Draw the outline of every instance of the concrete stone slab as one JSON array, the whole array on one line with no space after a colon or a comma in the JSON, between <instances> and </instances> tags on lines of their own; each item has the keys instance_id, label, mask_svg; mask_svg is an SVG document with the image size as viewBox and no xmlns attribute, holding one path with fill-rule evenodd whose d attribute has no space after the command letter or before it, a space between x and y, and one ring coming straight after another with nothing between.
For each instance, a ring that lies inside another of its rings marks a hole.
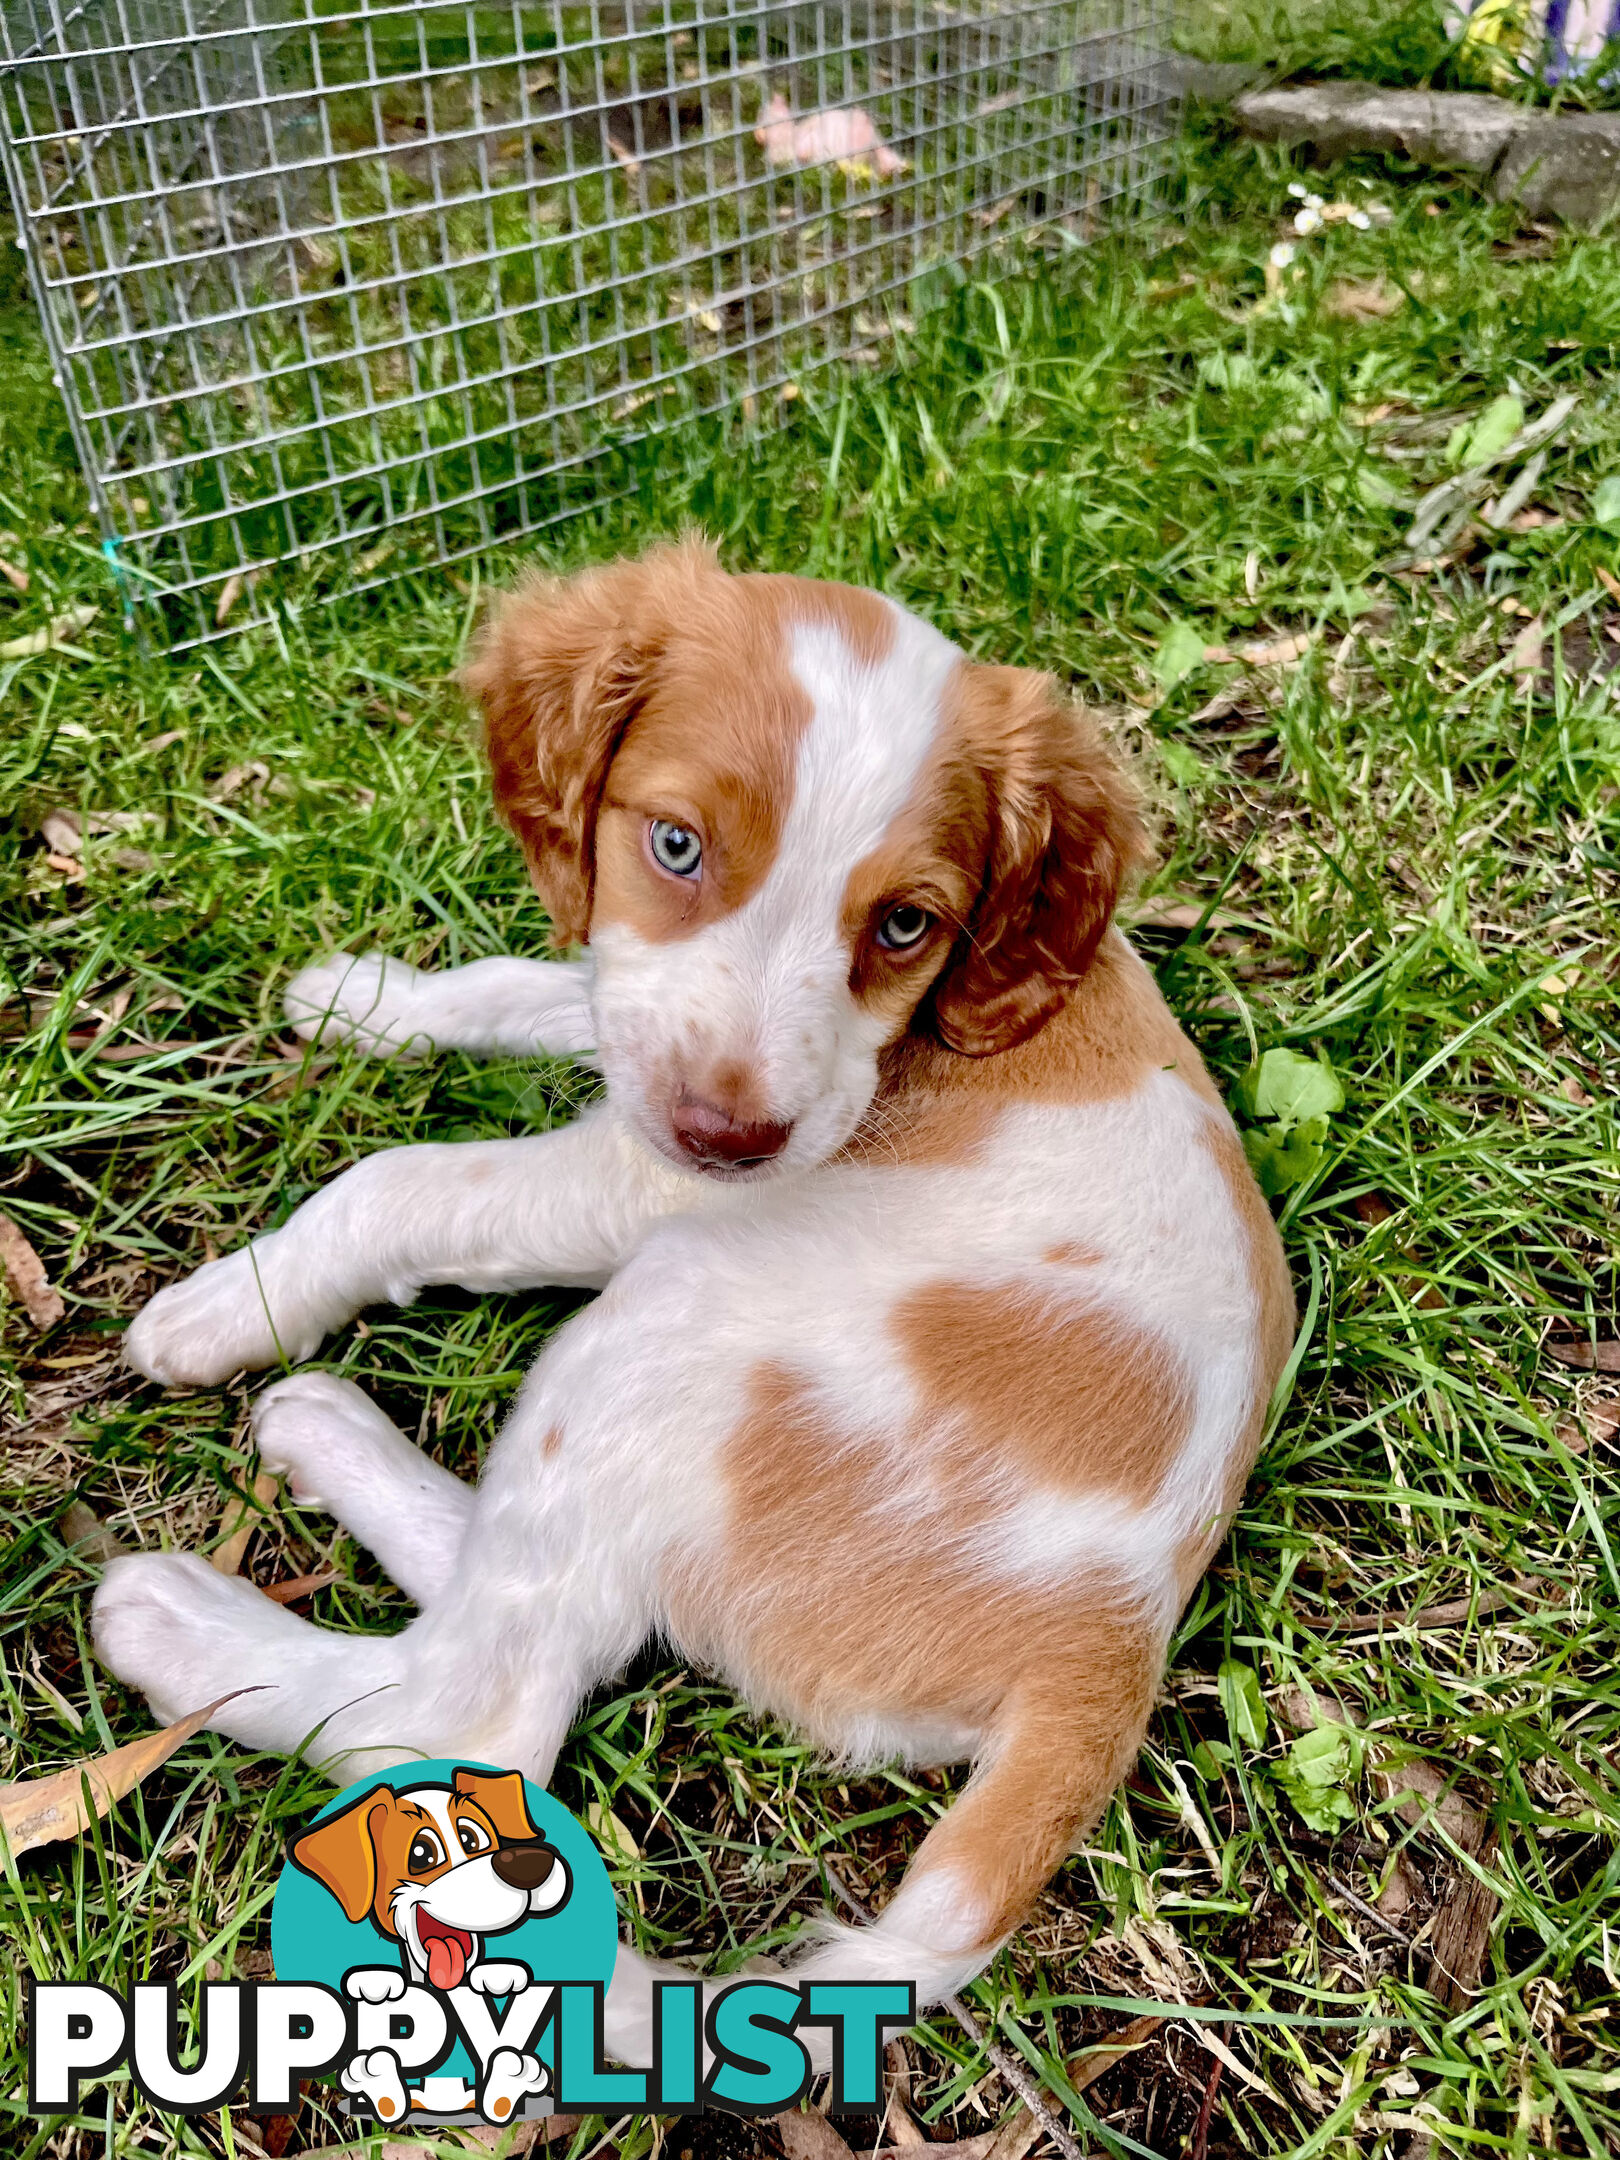
<instances>
[{"instance_id":1,"label":"concrete stone slab","mask_svg":"<svg viewBox=\"0 0 1620 2160\"><path fill-rule=\"evenodd\" d=\"M1365 152L1399 155L1423 165L1478 174L1494 199L1517 201L1532 216L1552 215L1588 227L1601 226L1620 215L1620 114L1551 115L1484 94L1404 90L1351 81L1248 89L1232 98L1229 110L1246 133L1266 141L1311 143L1326 158Z\"/></svg>"}]
</instances>

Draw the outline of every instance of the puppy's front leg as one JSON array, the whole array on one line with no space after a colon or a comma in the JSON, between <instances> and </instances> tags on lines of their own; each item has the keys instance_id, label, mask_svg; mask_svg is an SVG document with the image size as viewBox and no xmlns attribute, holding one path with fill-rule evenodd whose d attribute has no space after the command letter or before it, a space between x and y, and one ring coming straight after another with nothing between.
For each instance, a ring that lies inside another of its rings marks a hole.
<instances>
[{"instance_id":1,"label":"puppy's front leg","mask_svg":"<svg viewBox=\"0 0 1620 2160\"><path fill-rule=\"evenodd\" d=\"M652 1221L691 1202L693 1185L660 1165L626 1133L609 1105L599 1105L558 1131L523 1139L410 1147L380 1153L354 1166L303 1206L286 1225L163 1291L136 1317L125 1338L125 1356L141 1373L171 1386L217 1386L237 1371L309 1358L328 1334L369 1303L408 1303L427 1285L455 1283L482 1292L546 1285L594 1287L604 1283Z\"/></svg>"},{"instance_id":2,"label":"puppy's front leg","mask_svg":"<svg viewBox=\"0 0 1620 2160\"><path fill-rule=\"evenodd\" d=\"M343 1040L375 1056L414 1058L452 1048L483 1056L585 1056L594 1048L595 1034L588 999L591 972L587 962L541 962L502 956L432 973L376 952L356 957L339 951L301 970L287 986L284 1002L288 1020L303 1039Z\"/></svg>"}]
</instances>

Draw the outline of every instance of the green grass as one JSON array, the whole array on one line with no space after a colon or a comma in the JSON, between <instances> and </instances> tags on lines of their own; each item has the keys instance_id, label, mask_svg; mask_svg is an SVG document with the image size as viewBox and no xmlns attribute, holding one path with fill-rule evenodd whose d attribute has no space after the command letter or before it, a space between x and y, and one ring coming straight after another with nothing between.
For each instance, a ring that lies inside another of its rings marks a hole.
<instances>
[{"instance_id":1,"label":"green grass","mask_svg":"<svg viewBox=\"0 0 1620 2160\"><path fill-rule=\"evenodd\" d=\"M697 521L730 561L879 583L983 655L1054 667L1104 708L1155 801L1161 859L1150 884L1208 919L1140 934L1171 999L1229 1088L1269 1048L1326 1056L1345 1088L1313 1168L1278 1201L1306 1318L1298 1374L1232 1539L1187 1617L1141 1769L973 1998L1060 2098L1077 2049L1168 2000L1192 2003L1259 2087L1226 2068L1212 2100L1209 2151L1354 2155L1603 2153L1620 2138L1615 1645L1620 1545L1612 1382L1547 1358L1545 1334L1612 1340L1616 1327L1615 1013L1620 727L1609 689L1620 538L1591 519L1593 489L1620 466L1614 419L1620 297L1606 244L1518 233L1509 212L1378 169L1333 172L1324 191L1392 207L1387 228L1319 235L1266 306L1265 261L1290 212L1285 159L1198 138L1172 211L1091 251L1064 251L993 290L966 286L920 322L904 368L824 380L771 416L693 430L642 451L640 500L569 528L550 561L583 563ZM245 1458L248 1388L170 1399L119 1369L118 1334L152 1288L264 1225L355 1156L407 1140L527 1129L568 1114L586 1081L561 1067L381 1066L289 1056L278 1004L287 971L332 939L442 963L542 945L543 921L488 810L468 721L447 681L478 596L441 575L173 662L122 641L39 348L14 291L0 460L0 554L29 566L27 597L0 596L0 644L89 599L104 609L68 650L0 664L5 988L0 1193L69 1301L47 1337L5 1307L4 1775L40 1776L146 1728L85 1647L92 1564L64 1548L59 1515L77 1495L128 1545L209 1544ZM650 1947L726 1960L782 1942L820 1901L823 1861L863 1898L882 1897L953 1779L836 1778L701 1677L648 1658L585 1710L558 1775L570 1805L608 1802L643 1854L617 1869L632 1927ZM278 1839L319 1794L307 1772L197 1738L92 1836L5 1865L3 1971L110 1978L260 1970ZM326 1352L459 1470L472 1470L527 1364L572 1300L441 1295L366 1317ZM1484 538L1440 568L1396 570L1409 500L1442 475L1450 430L1511 385L1533 413L1567 388L1582 399L1531 500L1562 522ZM1087 2089L1079 2120L1094 2152L1185 2152L1215 2063L1184 2016ZM22 2118L19 2009L1 1985L7 2149L72 2154L255 2151L266 2126L150 2119L127 2088L91 2088L72 2125ZM1309 1686L1469 1803L1469 1835L1404 1822L1370 1758L1298 1812L1284 1715ZM275 1504L247 1553L255 1580L338 1568L310 1609L328 1626L395 1628L403 1603L328 1520ZM982 2054L942 2017L913 2046L913 2102L935 2137L988 2127L1009 2103ZM1432 1925L1470 1877L1491 1890L1479 1990L1459 2006L1430 1992ZM82 884L48 863L40 820L62 807L142 820L84 844ZM1166 690L1167 654L1308 634L1293 666L1197 665ZM671 2152L775 2149L772 2132L671 2128ZM1398 1864L1408 1904L1389 1934L1361 1914ZM1348 285L1400 303L1384 316L1338 314ZM1472 1617L1414 1630L1400 1616L1461 1599ZM83 1040L118 1005L108 1044L140 1053L115 1063ZM311 2101L292 2150L338 2136ZM1534 617L1546 626L1539 670L1513 644ZM646 2122L613 2132L627 2154L653 2148Z\"/></svg>"},{"instance_id":2,"label":"green grass","mask_svg":"<svg viewBox=\"0 0 1620 2160\"><path fill-rule=\"evenodd\" d=\"M1216 61L1253 62L1278 75L1360 79L1393 86L1498 93L1522 102L1575 111L1613 109L1620 100L1615 70L1620 51L1612 43L1559 84L1540 80L1537 42L1525 38L1526 71L1518 69L1518 46L1509 34L1501 52L1475 41L1463 42L1449 34L1447 0L1202 0L1179 11L1175 43L1198 57ZM1518 0L1517 19L1525 25L1532 14L1531 0Z\"/></svg>"}]
</instances>

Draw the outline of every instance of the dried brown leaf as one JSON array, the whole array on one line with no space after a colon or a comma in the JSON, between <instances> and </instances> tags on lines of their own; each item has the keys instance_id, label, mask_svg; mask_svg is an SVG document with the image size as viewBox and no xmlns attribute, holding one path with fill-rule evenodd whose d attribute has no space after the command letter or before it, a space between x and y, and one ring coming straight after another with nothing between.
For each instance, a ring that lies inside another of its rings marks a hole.
<instances>
[{"instance_id":1,"label":"dried brown leaf","mask_svg":"<svg viewBox=\"0 0 1620 2160\"><path fill-rule=\"evenodd\" d=\"M263 1588L263 1594L278 1604L289 1604L312 1595L319 1590L343 1579L338 1569L327 1569L281 1581Z\"/></svg>"},{"instance_id":2,"label":"dried brown leaf","mask_svg":"<svg viewBox=\"0 0 1620 2160\"><path fill-rule=\"evenodd\" d=\"M1135 2019L1107 2039L1087 2048L1070 2061L1066 2070L1068 2081L1075 2091L1082 2092L1126 2056L1150 2041L1166 2021L1162 2015L1146 2015Z\"/></svg>"},{"instance_id":3,"label":"dried brown leaf","mask_svg":"<svg viewBox=\"0 0 1620 2160\"><path fill-rule=\"evenodd\" d=\"M64 1544L73 1549L80 1558L100 1565L122 1556L128 1551L87 1504L77 1499L70 1503L58 1519L57 1527Z\"/></svg>"},{"instance_id":4,"label":"dried brown leaf","mask_svg":"<svg viewBox=\"0 0 1620 2160\"><path fill-rule=\"evenodd\" d=\"M1131 918L1133 927L1191 929L1206 921L1206 907L1203 903L1180 901L1169 895L1161 895L1145 902ZM1207 909L1207 928L1219 928L1234 925L1238 919L1222 908Z\"/></svg>"},{"instance_id":5,"label":"dried brown leaf","mask_svg":"<svg viewBox=\"0 0 1620 2160\"><path fill-rule=\"evenodd\" d=\"M1022 2160L1041 2134L1043 2127L1027 2107L1020 2103L996 2132L984 2160Z\"/></svg>"},{"instance_id":6,"label":"dried brown leaf","mask_svg":"<svg viewBox=\"0 0 1620 2160\"><path fill-rule=\"evenodd\" d=\"M40 630L0 644L0 660L19 659L41 654L66 644L98 615L99 609L94 606L81 606L66 611Z\"/></svg>"},{"instance_id":7,"label":"dried brown leaf","mask_svg":"<svg viewBox=\"0 0 1620 2160\"><path fill-rule=\"evenodd\" d=\"M1346 279L1335 280L1329 287L1323 299L1323 311L1330 316L1352 320L1380 319L1391 315L1403 304L1405 295L1393 290L1380 278L1369 282Z\"/></svg>"},{"instance_id":8,"label":"dried brown leaf","mask_svg":"<svg viewBox=\"0 0 1620 2160\"><path fill-rule=\"evenodd\" d=\"M64 1301L49 1282L43 1263L20 1228L9 1215L0 1212L0 1262L13 1291L21 1301L34 1327L42 1332L54 1326L64 1317Z\"/></svg>"},{"instance_id":9,"label":"dried brown leaf","mask_svg":"<svg viewBox=\"0 0 1620 2160\"><path fill-rule=\"evenodd\" d=\"M251 1538L278 1493L278 1479L268 1471L261 1471L253 1480L250 1495L240 1476L235 1483L239 1498L228 1504L222 1523L225 1534L223 1541L209 1556L213 1567L225 1575L237 1575Z\"/></svg>"},{"instance_id":10,"label":"dried brown leaf","mask_svg":"<svg viewBox=\"0 0 1620 2160\"><path fill-rule=\"evenodd\" d=\"M30 574L26 569L5 559L0 559L0 576L18 592L26 594L30 587Z\"/></svg>"},{"instance_id":11,"label":"dried brown leaf","mask_svg":"<svg viewBox=\"0 0 1620 2160\"><path fill-rule=\"evenodd\" d=\"M1561 1364L1578 1370L1620 1373L1620 1340L1604 1339L1594 1344L1588 1341L1550 1338L1542 1345L1544 1354Z\"/></svg>"},{"instance_id":12,"label":"dried brown leaf","mask_svg":"<svg viewBox=\"0 0 1620 2160\"><path fill-rule=\"evenodd\" d=\"M791 2109L783 2111L771 2118L788 2160L853 2160L852 2149L824 2115L814 2108L805 2110Z\"/></svg>"},{"instance_id":13,"label":"dried brown leaf","mask_svg":"<svg viewBox=\"0 0 1620 2160\"><path fill-rule=\"evenodd\" d=\"M1541 615L1536 615L1523 625L1515 637L1511 651L1511 667L1518 685L1522 689L1530 686L1542 664L1545 626Z\"/></svg>"},{"instance_id":14,"label":"dried brown leaf","mask_svg":"<svg viewBox=\"0 0 1620 2160\"><path fill-rule=\"evenodd\" d=\"M1239 657L1247 664L1253 666L1270 666L1291 664L1308 652L1317 639L1317 632L1305 632L1273 641L1247 644L1239 648Z\"/></svg>"},{"instance_id":15,"label":"dried brown leaf","mask_svg":"<svg viewBox=\"0 0 1620 2160\"><path fill-rule=\"evenodd\" d=\"M0 1823L15 1858L41 1846L78 1836L94 1817L105 1817L112 1806L159 1768L226 1703L253 1689L236 1689L172 1724L125 1746L46 1777L0 1786Z\"/></svg>"}]
</instances>

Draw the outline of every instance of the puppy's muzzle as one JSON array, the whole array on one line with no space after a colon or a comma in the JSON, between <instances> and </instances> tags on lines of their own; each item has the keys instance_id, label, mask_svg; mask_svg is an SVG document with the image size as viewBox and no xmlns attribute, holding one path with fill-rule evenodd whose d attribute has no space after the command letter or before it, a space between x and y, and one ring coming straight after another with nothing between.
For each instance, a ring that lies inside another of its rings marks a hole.
<instances>
[{"instance_id":1,"label":"puppy's muzzle","mask_svg":"<svg viewBox=\"0 0 1620 2160\"><path fill-rule=\"evenodd\" d=\"M508 1887L528 1892L537 1888L549 1878L558 1857L553 1847L542 1840L511 1842L496 1849L491 1857L491 1867L497 1878Z\"/></svg>"}]
</instances>

